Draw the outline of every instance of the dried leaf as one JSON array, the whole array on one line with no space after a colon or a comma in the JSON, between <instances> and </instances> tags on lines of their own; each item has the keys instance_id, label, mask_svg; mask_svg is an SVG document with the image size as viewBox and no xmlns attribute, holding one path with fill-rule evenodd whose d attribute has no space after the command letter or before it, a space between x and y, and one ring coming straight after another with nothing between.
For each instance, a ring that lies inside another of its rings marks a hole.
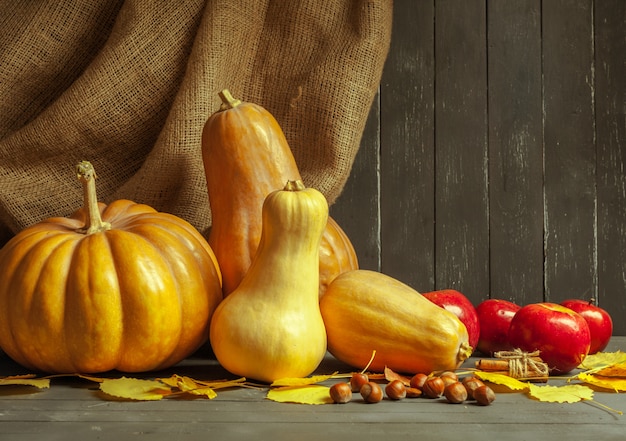
<instances>
[{"instance_id":1,"label":"dried leaf","mask_svg":"<svg viewBox=\"0 0 626 441\"><path fill-rule=\"evenodd\" d=\"M19 375L0 378L0 386L5 385L13 385L32 386L40 389L49 388L50 384L50 380L46 378L36 378L36 376L32 374L28 374L26 375Z\"/></svg>"},{"instance_id":2,"label":"dried leaf","mask_svg":"<svg viewBox=\"0 0 626 441\"><path fill-rule=\"evenodd\" d=\"M486 372L482 371L477 371L473 374L482 380L501 385L505 386L512 390L526 390L529 388L529 384L525 382L520 381L510 376L502 374Z\"/></svg>"},{"instance_id":3,"label":"dried leaf","mask_svg":"<svg viewBox=\"0 0 626 441\"><path fill-rule=\"evenodd\" d=\"M320 385L310 385L306 386L289 386L270 389L267 395L267 398L273 401L287 403L310 404L310 405L331 404L333 402L329 394L329 387Z\"/></svg>"},{"instance_id":4,"label":"dried leaf","mask_svg":"<svg viewBox=\"0 0 626 441\"><path fill-rule=\"evenodd\" d=\"M24 374L20 375L17 375L4 377L0 378L0 380L5 379L12 379L10 380L17 379L32 379L38 377L34 374Z\"/></svg>"},{"instance_id":5,"label":"dried leaf","mask_svg":"<svg viewBox=\"0 0 626 441\"><path fill-rule=\"evenodd\" d=\"M618 364L626 363L626 353L619 351L614 352L599 352L595 354L588 355L578 368L588 370L597 370L602 369L606 367Z\"/></svg>"},{"instance_id":6,"label":"dried leaf","mask_svg":"<svg viewBox=\"0 0 626 441\"><path fill-rule=\"evenodd\" d=\"M409 386L410 384L410 379L395 372L391 369L386 366L385 365L384 372L384 376L386 381L390 382L396 380L400 380L405 386Z\"/></svg>"},{"instance_id":7,"label":"dried leaf","mask_svg":"<svg viewBox=\"0 0 626 441\"><path fill-rule=\"evenodd\" d=\"M228 380L206 381L202 381L196 380L197 383L206 387L210 387L214 389L222 389L227 388L244 386L244 383L246 383L246 377L242 377L234 380Z\"/></svg>"},{"instance_id":8,"label":"dried leaf","mask_svg":"<svg viewBox=\"0 0 626 441\"><path fill-rule=\"evenodd\" d=\"M99 383L101 383L108 379L105 378L97 377L83 374L77 374L76 376L80 378Z\"/></svg>"},{"instance_id":9,"label":"dried leaf","mask_svg":"<svg viewBox=\"0 0 626 441\"><path fill-rule=\"evenodd\" d=\"M585 400L592 400L593 396L593 390L587 386L575 384L562 386L540 386L529 384L529 395L543 402L573 403Z\"/></svg>"},{"instance_id":10,"label":"dried leaf","mask_svg":"<svg viewBox=\"0 0 626 441\"><path fill-rule=\"evenodd\" d=\"M114 397L133 400L161 400L165 395L169 395L172 391L165 384L159 381L138 379L123 377L118 379L106 379L100 383L100 390L106 394Z\"/></svg>"},{"instance_id":11,"label":"dried leaf","mask_svg":"<svg viewBox=\"0 0 626 441\"><path fill-rule=\"evenodd\" d=\"M577 378L581 381L588 384L605 389L611 390L617 392L626 392L626 379L618 377L613 377L601 376L596 374L584 373L585 372L578 374Z\"/></svg>"},{"instance_id":12,"label":"dried leaf","mask_svg":"<svg viewBox=\"0 0 626 441\"><path fill-rule=\"evenodd\" d=\"M378 381L378 380L382 381L386 379L385 374L383 373L368 373L367 375L369 380L372 381Z\"/></svg>"},{"instance_id":13,"label":"dried leaf","mask_svg":"<svg viewBox=\"0 0 626 441\"><path fill-rule=\"evenodd\" d=\"M332 375L319 375L315 376L301 378L284 378L276 380L270 384L271 387L292 386L301 386L310 385L322 382L328 380L334 376Z\"/></svg>"}]
</instances>

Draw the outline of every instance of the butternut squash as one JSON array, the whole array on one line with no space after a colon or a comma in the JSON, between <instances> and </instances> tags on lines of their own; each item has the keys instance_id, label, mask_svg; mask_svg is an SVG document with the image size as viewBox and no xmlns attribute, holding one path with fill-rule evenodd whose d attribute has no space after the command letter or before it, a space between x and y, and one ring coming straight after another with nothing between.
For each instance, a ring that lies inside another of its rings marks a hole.
<instances>
[{"instance_id":1,"label":"butternut squash","mask_svg":"<svg viewBox=\"0 0 626 441\"><path fill-rule=\"evenodd\" d=\"M305 188L301 181L289 181L282 190L274 191L267 196L262 208L262 233L259 247L246 274L237 288L219 304L210 323L210 342L218 362L231 373L267 382L286 377L302 377L311 373L320 363L326 352L326 333L319 307L318 293L319 273L319 252L321 236L327 222L328 206L325 197L318 191L312 188Z\"/></svg>"},{"instance_id":2,"label":"butternut squash","mask_svg":"<svg viewBox=\"0 0 626 441\"><path fill-rule=\"evenodd\" d=\"M207 239L217 257L223 276L223 292L226 297L238 286L249 267L258 246L261 234L261 213L263 202L268 194L283 187L288 180L302 180L300 172L282 129L272 114L260 105L235 99L227 89L219 93L222 103L220 109L208 118L202 133L202 154L212 215L212 226ZM347 235L335 221L329 217L320 246L319 261L320 270L319 291L320 297L332 279L342 272L358 268L358 261L355 250Z\"/></svg>"},{"instance_id":3,"label":"butternut squash","mask_svg":"<svg viewBox=\"0 0 626 441\"><path fill-rule=\"evenodd\" d=\"M329 352L339 360L359 369L364 369L375 350L375 356L369 368L373 371L383 371L386 366L395 371L412 374L455 369L472 354L472 349L468 342L468 333L464 324L452 313L431 302L415 290L400 281L382 273L368 270L355 270L341 274L331 282L320 302L320 307L327 331Z\"/></svg>"}]
</instances>

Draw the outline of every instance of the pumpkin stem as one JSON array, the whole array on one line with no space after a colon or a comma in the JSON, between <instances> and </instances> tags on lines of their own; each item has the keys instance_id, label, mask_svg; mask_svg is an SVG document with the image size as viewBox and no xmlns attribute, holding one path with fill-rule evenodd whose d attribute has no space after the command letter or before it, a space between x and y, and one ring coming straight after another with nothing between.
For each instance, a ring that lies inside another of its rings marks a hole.
<instances>
[{"instance_id":1,"label":"pumpkin stem","mask_svg":"<svg viewBox=\"0 0 626 441\"><path fill-rule=\"evenodd\" d=\"M218 94L222 102L220 109L222 111L234 108L242 103L240 100L233 97L228 89L225 89L218 93Z\"/></svg>"},{"instance_id":2,"label":"pumpkin stem","mask_svg":"<svg viewBox=\"0 0 626 441\"><path fill-rule=\"evenodd\" d=\"M99 208L95 184L96 174L93 165L87 161L82 161L77 164L75 168L78 178L81 182L83 187L83 208L87 211L88 217L87 221L84 227L81 228L77 231L87 234L87 235L111 229L110 223L102 221Z\"/></svg>"}]
</instances>

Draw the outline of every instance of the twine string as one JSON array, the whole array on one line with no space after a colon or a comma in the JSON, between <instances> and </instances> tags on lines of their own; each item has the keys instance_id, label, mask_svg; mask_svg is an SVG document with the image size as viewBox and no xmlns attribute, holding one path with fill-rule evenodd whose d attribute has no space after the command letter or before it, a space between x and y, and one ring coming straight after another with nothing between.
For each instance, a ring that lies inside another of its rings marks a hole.
<instances>
[{"instance_id":1,"label":"twine string","mask_svg":"<svg viewBox=\"0 0 626 441\"><path fill-rule=\"evenodd\" d=\"M547 364L539 359L540 351L529 352L525 352L519 349L515 349L512 351L500 351L495 353L494 356L508 361L509 369L509 376L516 378L544 377L549 375L549 368Z\"/></svg>"}]
</instances>

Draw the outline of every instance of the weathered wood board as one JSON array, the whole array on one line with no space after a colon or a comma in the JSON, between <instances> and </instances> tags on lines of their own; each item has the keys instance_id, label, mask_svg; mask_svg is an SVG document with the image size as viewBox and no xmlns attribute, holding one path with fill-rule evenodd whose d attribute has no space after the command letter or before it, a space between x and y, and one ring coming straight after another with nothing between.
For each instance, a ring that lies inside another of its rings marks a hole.
<instances>
[{"instance_id":1,"label":"weathered wood board","mask_svg":"<svg viewBox=\"0 0 626 441\"><path fill-rule=\"evenodd\" d=\"M348 441L391 439L410 439L483 441L487 439L550 441L561 439L572 441L622 441L626 431L626 418L615 411L626 412L626 395L609 392L595 392L592 402L562 403L539 402L522 393L496 391L496 399L490 406L479 406L472 402L449 404L443 399L414 398L397 401L384 400L375 404L366 404L357 396L348 404L309 405L274 402L266 399L267 388L219 390L215 399L182 399L168 398L158 401L116 401L100 396L97 384L73 378L54 379L49 389L37 391L27 387L0 386L0 441L107 440L121 441L143 439L155 441L218 439L222 441L251 439L268 440L303 441L325 439ZM200 380L212 380L231 377L216 362L202 358L192 358L164 372L155 373L155 377L166 377L174 373ZM321 374L352 372L349 367L328 355L317 372ZM0 376L25 372L2 355L0 359ZM615 337L606 351L626 350L626 337ZM565 380L551 380L550 385L560 386ZM467 368L475 365L475 357L466 362ZM151 375L127 375L138 379ZM329 385L338 380L332 380L323 384Z\"/></svg>"}]
</instances>

